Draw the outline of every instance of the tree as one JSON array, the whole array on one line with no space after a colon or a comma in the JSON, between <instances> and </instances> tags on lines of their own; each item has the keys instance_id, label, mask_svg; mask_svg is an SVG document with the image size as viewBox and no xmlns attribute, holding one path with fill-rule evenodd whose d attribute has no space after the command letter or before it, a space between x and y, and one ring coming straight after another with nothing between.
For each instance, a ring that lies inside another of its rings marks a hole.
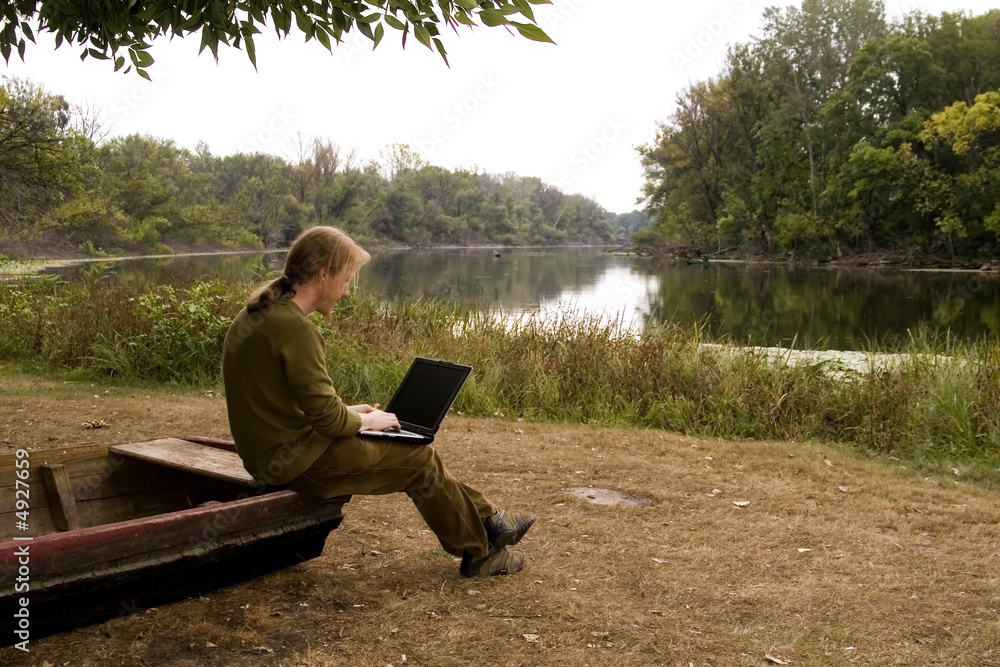
<instances>
[{"instance_id":1,"label":"tree","mask_svg":"<svg viewBox=\"0 0 1000 667\"><path fill-rule=\"evenodd\" d=\"M79 183L82 157L91 147L90 141L75 132L71 126L70 107L61 96L50 95L35 85L15 79L0 79L0 230L11 230L57 203L71 192Z\"/></svg>"},{"instance_id":2,"label":"tree","mask_svg":"<svg viewBox=\"0 0 1000 667\"><path fill-rule=\"evenodd\" d=\"M143 2L92 2L88 0L14 0L0 4L0 53L7 62L15 49L23 60L27 41L35 42L32 24L42 31L54 33L57 48L64 42L84 47L80 58L113 59L116 72L126 65L126 58L118 52L125 48L136 73L149 79L147 68L154 63L149 42L164 35L183 37L201 31L201 49L209 48L217 59L219 43L238 48L244 45L248 58L256 66L254 38L269 17L277 35L286 37L295 25L308 41L315 38L328 50L347 33L355 29L378 46L385 33L385 25L402 32L403 47L410 33L428 49L436 49L447 64L447 55L439 33L442 24L457 31L459 25L476 26L478 21L487 26L503 26L516 29L524 38L546 42L552 41L535 23L531 5L551 4L551 0L313 0L307 3L296 0L151 0Z\"/></svg>"},{"instance_id":3,"label":"tree","mask_svg":"<svg viewBox=\"0 0 1000 667\"><path fill-rule=\"evenodd\" d=\"M922 191L924 199L923 208L935 214L937 228L944 235L953 256L955 240L985 236L995 244L1000 228L1000 150L1000 90L978 95L973 105L957 102L931 117L920 136L930 153L932 159Z\"/></svg>"},{"instance_id":4,"label":"tree","mask_svg":"<svg viewBox=\"0 0 1000 667\"><path fill-rule=\"evenodd\" d=\"M823 187L826 146L816 121L821 108L833 92L845 85L853 58L866 40L881 37L885 34L884 8L881 0L803 0L801 8L790 7L785 9L771 8L765 11L765 36L760 43L766 59L779 63L782 70L785 101L798 117L800 139L791 144L790 148L804 147L808 158L808 184L813 218L819 217L819 194Z\"/></svg>"},{"instance_id":5,"label":"tree","mask_svg":"<svg viewBox=\"0 0 1000 667\"><path fill-rule=\"evenodd\" d=\"M715 237L718 246L718 227L720 208L722 204L721 176L727 147L730 141L731 128L721 123L720 104L725 104L725 97L719 93L718 81L695 83L676 97L676 110L668 123L661 123L655 144L637 147L648 179L644 190L649 198L649 207L659 227L669 235L675 234L685 242L700 246Z\"/></svg>"}]
</instances>

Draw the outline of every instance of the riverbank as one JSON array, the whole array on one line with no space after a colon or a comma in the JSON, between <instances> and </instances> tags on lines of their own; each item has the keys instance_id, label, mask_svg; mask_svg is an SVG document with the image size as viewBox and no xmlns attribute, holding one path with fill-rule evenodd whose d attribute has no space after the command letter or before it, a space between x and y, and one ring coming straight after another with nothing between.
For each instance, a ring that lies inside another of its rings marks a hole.
<instances>
[{"instance_id":1,"label":"riverbank","mask_svg":"<svg viewBox=\"0 0 1000 667\"><path fill-rule=\"evenodd\" d=\"M1000 273L1000 259L950 259L918 252L880 252L838 256L804 257L789 253L782 256L731 249L705 254L698 247L672 244L644 244L630 247L629 252L641 257L682 261L693 263L726 263L790 265L829 268L855 268L905 270L980 272Z\"/></svg>"},{"instance_id":2,"label":"riverbank","mask_svg":"<svg viewBox=\"0 0 1000 667\"><path fill-rule=\"evenodd\" d=\"M17 251L0 245L0 277L33 275L46 269L80 264L118 262L141 260L172 259L195 257L217 257L284 253L289 248L253 248L235 249L229 248L183 249L170 253L103 255L96 256L58 246L42 246L26 251L26 246L18 246ZM611 249L617 246L594 246L579 244L560 246L507 246L485 245L460 246L448 245L440 246L404 245L388 242L365 244L370 249L381 251L434 250L481 250L489 253L494 257L500 257L506 252L529 249L550 249L557 247L577 249L588 248Z\"/></svg>"},{"instance_id":3,"label":"riverbank","mask_svg":"<svg viewBox=\"0 0 1000 667\"><path fill-rule=\"evenodd\" d=\"M928 353L886 353L834 350L800 350L778 347L760 347L713 344L702 344L703 349L726 354L742 354L766 359L769 363L812 367L837 380L848 381L863 379L871 373L888 373L915 362L930 367L943 368L950 364L965 363L947 355Z\"/></svg>"},{"instance_id":4,"label":"riverbank","mask_svg":"<svg viewBox=\"0 0 1000 667\"><path fill-rule=\"evenodd\" d=\"M0 648L0 661L13 666L69 663L85 667L115 664L184 666L237 663L246 667L330 667L349 663L360 667L546 664L553 666L612 664L627 667L682 664L747 665L779 664L844 665L995 664L999 659L997 597L1000 569L994 546L1000 538L1000 490L969 482L964 473L921 474L886 457L875 460L829 445L783 441L749 442L696 438L657 429L621 429L451 415L435 444L452 473L507 507L530 510L539 519L518 548L528 554L528 569L519 575L481 580L461 579L453 558L442 552L404 495L356 497L345 507L345 523L330 535L321 558L251 582L30 643L31 654ZM25 446L39 466L47 449L187 434L228 437L224 400L215 394L17 373L0 368L0 421L4 426L3 454ZM623 492L642 505L593 505L610 495L604 490ZM104 422L103 429L84 428L84 422Z\"/></svg>"},{"instance_id":5,"label":"riverbank","mask_svg":"<svg viewBox=\"0 0 1000 667\"><path fill-rule=\"evenodd\" d=\"M638 246L569 244L564 246L499 246L492 244L465 246L446 245L436 246L398 244L387 240L371 242L365 245L382 250L428 250L479 249L492 251L497 256L520 249L541 248L602 248L611 253L654 260L673 260L694 263L767 264L830 268L855 268L914 271L957 272L979 272L1000 275L1000 259L980 260L954 260L916 253L872 253L834 258L809 258L787 255L782 257L745 252L727 252L704 254L697 248L668 245L642 245ZM42 268L78 263L225 255L283 252L288 248L175 247L172 253L105 255L95 256L64 244L52 243L32 244L20 242L0 244L0 274L11 274L5 267L9 265L36 265Z\"/></svg>"}]
</instances>

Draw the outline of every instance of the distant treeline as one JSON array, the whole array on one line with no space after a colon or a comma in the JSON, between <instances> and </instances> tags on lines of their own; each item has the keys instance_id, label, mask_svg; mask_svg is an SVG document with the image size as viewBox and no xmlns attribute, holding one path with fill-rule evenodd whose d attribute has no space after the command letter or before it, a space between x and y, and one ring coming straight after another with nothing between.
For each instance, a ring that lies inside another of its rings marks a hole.
<instances>
[{"instance_id":1,"label":"distant treeline","mask_svg":"<svg viewBox=\"0 0 1000 667\"><path fill-rule=\"evenodd\" d=\"M800 8L773 8L765 11L762 37L730 47L723 71L715 78L693 84L677 96L675 112L659 127L656 141L639 148L645 168L650 223L639 237L713 250L732 248L754 252L826 256L879 252L918 252L969 258L994 257L1000 247L1000 9L978 16L954 13L937 16L913 13L889 25L881 2L870 0L804 0Z\"/></svg>"},{"instance_id":2,"label":"distant treeline","mask_svg":"<svg viewBox=\"0 0 1000 667\"><path fill-rule=\"evenodd\" d=\"M24 80L0 79L0 242L25 241L66 246L87 252L168 251L172 248L284 246L303 229L318 224L337 225L362 240L409 244L607 244L627 239L644 214L613 215L585 196L564 193L537 178L446 169L429 165L404 144L386 147L379 160L363 162L328 139L300 139L294 160L259 153L214 156L203 143L193 152L176 146L172 140L135 135L102 140L98 114L69 105L66 100Z\"/></svg>"}]
</instances>

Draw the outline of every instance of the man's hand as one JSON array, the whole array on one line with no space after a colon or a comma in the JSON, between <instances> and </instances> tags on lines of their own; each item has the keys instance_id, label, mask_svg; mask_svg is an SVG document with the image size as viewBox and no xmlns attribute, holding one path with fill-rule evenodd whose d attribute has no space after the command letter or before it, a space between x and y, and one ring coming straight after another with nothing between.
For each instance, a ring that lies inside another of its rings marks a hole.
<instances>
[{"instance_id":1,"label":"man's hand","mask_svg":"<svg viewBox=\"0 0 1000 667\"><path fill-rule=\"evenodd\" d=\"M354 411L360 414L367 414L379 409L380 405L377 403L373 406L366 404L352 406L348 406L350 410Z\"/></svg>"},{"instance_id":2,"label":"man's hand","mask_svg":"<svg viewBox=\"0 0 1000 667\"><path fill-rule=\"evenodd\" d=\"M361 414L361 430L400 430L400 426L397 418L394 414L385 412L366 404L358 406L352 406L349 408Z\"/></svg>"}]
</instances>

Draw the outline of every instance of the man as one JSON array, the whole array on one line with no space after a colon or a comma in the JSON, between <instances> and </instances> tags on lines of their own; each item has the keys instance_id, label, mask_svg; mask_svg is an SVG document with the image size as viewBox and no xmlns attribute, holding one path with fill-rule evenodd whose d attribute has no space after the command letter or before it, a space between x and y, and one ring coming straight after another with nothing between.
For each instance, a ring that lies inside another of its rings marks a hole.
<instances>
[{"instance_id":1,"label":"man","mask_svg":"<svg viewBox=\"0 0 1000 667\"><path fill-rule=\"evenodd\" d=\"M359 430L400 429L396 416L368 405L346 406L337 395L326 368L325 343L308 316L315 311L327 316L342 298L349 295L351 281L371 256L344 233L332 227L315 227L299 235L288 252L283 276L258 288L231 325L223 347L223 373L230 426L239 453L248 472L261 482L324 498L353 494L407 493L446 551L461 558L460 573L465 576L503 575L520 571L526 563L523 553L506 548L519 542L535 520L531 515L499 509L476 490L458 481L446 470L434 448L358 438Z\"/></svg>"}]
</instances>

